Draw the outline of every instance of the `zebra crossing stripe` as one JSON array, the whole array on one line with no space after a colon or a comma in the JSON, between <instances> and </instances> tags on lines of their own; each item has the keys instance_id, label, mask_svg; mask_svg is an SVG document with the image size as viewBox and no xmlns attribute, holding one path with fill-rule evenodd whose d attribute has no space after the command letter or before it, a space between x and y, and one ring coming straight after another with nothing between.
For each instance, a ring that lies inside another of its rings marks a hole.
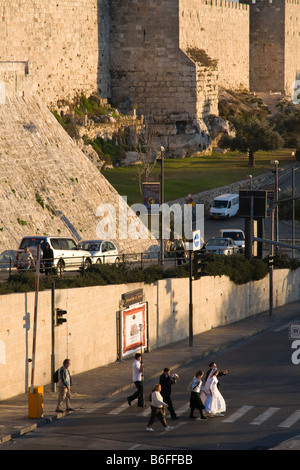
<instances>
[{"instance_id":1,"label":"zebra crossing stripe","mask_svg":"<svg viewBox=\"0 0 300 470\"><path fill-rule=\"evenodd\" d=\"M262 413L249 424L253 425L260 425L264 422L280 409L280 408L271 407L266 410L266 411Z\"/></svg>"},{"instance_id":2,"label":"zebra crossing stripe","mask_svg":"<svg viewBox=\"0 0 300 470\"><path fill-rule=\"evenodd\" d=\"M188 410L190 406L190 403L188 402L177 410L175 410L176 414L176 415L180 416Z\"/></svg>"},{"instance_id":3,"label":"zebra crossing stripe","mask_svg":"<svg viewBox=\"0 0 300 470\"><path fill-rule=\"evenodd\" d=\"M279 427L289 428L290 427L294 425L300 418L300 410L296 410L296 411L280 424L279 423Z\"/></svg>"},{"instance_id":4,"label":"zebra crossing stripe","mask_svg":"<svg viewBox=\"0 0 300 470\"><path fill-rule=\"evenodd\" d=\"M129 407L128 403L126 402L124 403L118 407L110 411L108 414L116 415L122 412L124 409Z\"/></svg>"},{"instance_id":5,"label":"zebra crossing stripe","mask_svg":"<svg viewBox=\"0 0 300 470\"><path fill-rule=\"evenodd\" d=\"M244 415L254 407L252 406L245 405L240 408L235 412L224 420L221 422L232 423L234 422Z\"/></svg>"}]
</instances>

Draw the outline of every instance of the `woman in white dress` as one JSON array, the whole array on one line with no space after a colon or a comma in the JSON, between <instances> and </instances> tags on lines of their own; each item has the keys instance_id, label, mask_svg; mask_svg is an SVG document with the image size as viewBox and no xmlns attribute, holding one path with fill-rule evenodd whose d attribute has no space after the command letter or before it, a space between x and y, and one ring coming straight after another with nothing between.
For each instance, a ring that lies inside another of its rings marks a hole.
<instances>
[{"instance_id":1,"label":"woman in white dress","mask_svg":"<svg viewBox=\"0 0 300 470\"><path fill-rule=\"evenodd\" d=\"M226 411L226 403L217 386L218 382L217 376L219 371L216 369L211 375L208 379L206 385L206 389L207 397L205 403L205 410L210 416L220 415Z\"/></svg>"}]
</instances>

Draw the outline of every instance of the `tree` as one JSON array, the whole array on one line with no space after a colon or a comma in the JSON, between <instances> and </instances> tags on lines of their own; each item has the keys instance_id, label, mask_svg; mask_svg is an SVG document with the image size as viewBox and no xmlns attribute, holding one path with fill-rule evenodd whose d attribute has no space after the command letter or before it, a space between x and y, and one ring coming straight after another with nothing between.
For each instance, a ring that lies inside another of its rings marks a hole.
<instances>
[{"instance_id":1,"label":"tree","mask_svg":"<svg viewBox=\"0 0 300 470\"><path fill-rule=\"evenodd\" d=\"M235 137L229 137L228 135L224 135L220 141L219 146L222 148L229 148L232 150L237 150L243 152L248 152L249 156L249 167L255 167L255 153L260 150L268 151L280 148L284 142L279 133L275 131L273 126L266 119L260 120L256 116L252 116L246 119L244 118L238 118L231 121L233 125L236 133Z\"/></svg>"},{"instance_id":2,"label":"tree","mask_svg":"<svg viewBox=\"0 0 300 470\"><path fill-rule=\"evenodd\" d=\"M274 117L272 121L275 127L275 130L281 135L284 140L284 146L288 148L296 148L296 159L300 162L300 109L296 108L290 107L283 111L279 113Z\"/></svg>"}]
</instances>

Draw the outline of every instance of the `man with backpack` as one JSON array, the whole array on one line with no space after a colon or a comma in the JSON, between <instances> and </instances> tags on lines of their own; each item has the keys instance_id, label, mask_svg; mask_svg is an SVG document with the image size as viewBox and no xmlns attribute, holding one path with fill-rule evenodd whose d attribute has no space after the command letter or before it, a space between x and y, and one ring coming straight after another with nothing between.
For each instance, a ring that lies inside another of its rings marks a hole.
<instances>
[{"instance_id":1,"label":"man with backpack","mask_svg":"<svg viewBox=\"0 0 300 470\"><path fill-rule=\"evenodd\" d=\"M56 412L61 412L63 411L61 407L64 400L66 400L66 411L74 411L70 406L70 393L72 381L69 369L71 363L70 359L65 359L62 367L58 371L58 381L57 385L58 389L58 401L57 405Z\"/></svg>"}]
</instances>

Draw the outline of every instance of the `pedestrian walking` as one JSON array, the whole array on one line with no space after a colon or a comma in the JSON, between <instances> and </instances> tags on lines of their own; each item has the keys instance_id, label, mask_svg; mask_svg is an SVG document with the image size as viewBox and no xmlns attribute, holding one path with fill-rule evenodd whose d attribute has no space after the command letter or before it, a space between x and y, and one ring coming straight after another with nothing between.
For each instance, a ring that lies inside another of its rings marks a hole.
<instances>
[{"instance_id":1,"label":"pedestrian walking","mask_svg":"<svg viewBox=\"0 0 300 470\"><path fill-rule=\"evenodd\" d=\"M71 363L70 359L66 359L63 362L63 366L59 370L59 380L57 385L58 389L58 401L57 405L56 412L62 412L62 405L63 401L66 401L66 411L74 411L70 405L72 380L71 375L69 369Z\"/></svg>"},{"instance_id":2,"label":"pedestrian walking","mask_svg":"<svg viewBox=\"0 0 300 470\"><path fill-rule=\"evenodd\" d=\"M162 375L161 376L160 375L159 382L161 386L161 394L164 402L168 404L168 408L169 413L170 411L171 419L179 419L179 416L178 418L174 409L171 397L171 388L175 381L173 377L171 377L170 369L169 368L165 368Z\"/></svg>"},{"instance_id":3,"label":"pedestrian walking","mask_svg":"<svg viewBox=\"0 0 300 470\"><path fill-rule=\"evenodd\" d=\"M206 373L205 380L205 384L204 389L207 394L208 392L208 388L207 390L206 383L208 382L208 378L210 378L213 374L217 368L217 366L215 362L211 362L209 365L209 368L207 372ZM217 378L219 379L219 377L226 375L227 375L228 371L226 370L223 372L218 372L218 374ZM218 380L218 388L220 387L220 383Z\"/></svg>"},{"instance_id":4,"label":"pedestrian walking","mask_svg":"<svg viewBox=\"0 0 300 470\"><path fill-rule=\"evenodd\" d=\"M205 402L205 409L207 413L211 416L224 416L223 414L226 410L226 403L217 386L218 382L217 375L218 377L218 371L219 370L215 369L211 376L208 379L208 387L209 393Z\"/></svg>"},{"instance_id":5,"label":"pedestrian walking","mask_svg":"<svg viewBox=\"0 0 300 470\"><path fill-rule=\"evenodd\" d=\"M144 403L143 396L143 384L142 377L144 369L144 366L142 362L142 357L140 353L136 353L135 356L135 360L132 365L132 375L133 381L137 389L135 393L127 398L127 403L128 401L129 406L131 406L131 402L137 398L138 402L137 406L139 407L143 407Z\"/></svg>"},{"instance_id":6,"label":"pedestrian walking","mask_svg":"<svg viewBox=\"0 0 300 470\"><path fill-rule=\"evenodd\" d=\"M45 246L45 250L44 248L42 259L44 264L45 270L45 274L46 276L50 274L52 269L54 258L54 253L49 243L46 243Z\"/></svg>"},{"instance_id":7,"label":"pedestrian walking","mask_svg":"<svg viewBox=\"0 0 300 470\"><path fill-rule=\"evenodd\" d=\"M168 431L174 427L168 425L165 416L165 407L168 407L167 403L164 402L161 393L161 385L157 383L152 391L151 398L151 415L146 428L147 431L153 432L154 430L152 426L156 417L158 417L165 430Z\"/></svg>"},{"instance_id":8,"label":"pedestrian walking","mask_svg":"<svg viewBox=\"0 0 300 470\"><path fill-rule=\"evenodd\" d=\"M191 391L190 400L190 414L189 418L194 419L196 419L196 415L195 417L194 414L195 409L199 410L200 415L200 419L203 420L207 419L203 413L204 408L205 410L200 394L203 393L203 387L202 380L201 380L204 374L203 371L199 370L195 375L190 385L189 390Z\"/></svg>"},{"instance_id":9,"label":"pedestrian walking","mask_svg":"<svg viewBox=\"0 0 300 470\"><path fill-rule=\"evenodd\" d=\"M183 262L185 258L185 249L184 242L181 240L180 239L178 235L177 237L173 244L172 248L175 252L175 256L177 261L176 265L181 265Z\"/></svg>"}]
</instances>

